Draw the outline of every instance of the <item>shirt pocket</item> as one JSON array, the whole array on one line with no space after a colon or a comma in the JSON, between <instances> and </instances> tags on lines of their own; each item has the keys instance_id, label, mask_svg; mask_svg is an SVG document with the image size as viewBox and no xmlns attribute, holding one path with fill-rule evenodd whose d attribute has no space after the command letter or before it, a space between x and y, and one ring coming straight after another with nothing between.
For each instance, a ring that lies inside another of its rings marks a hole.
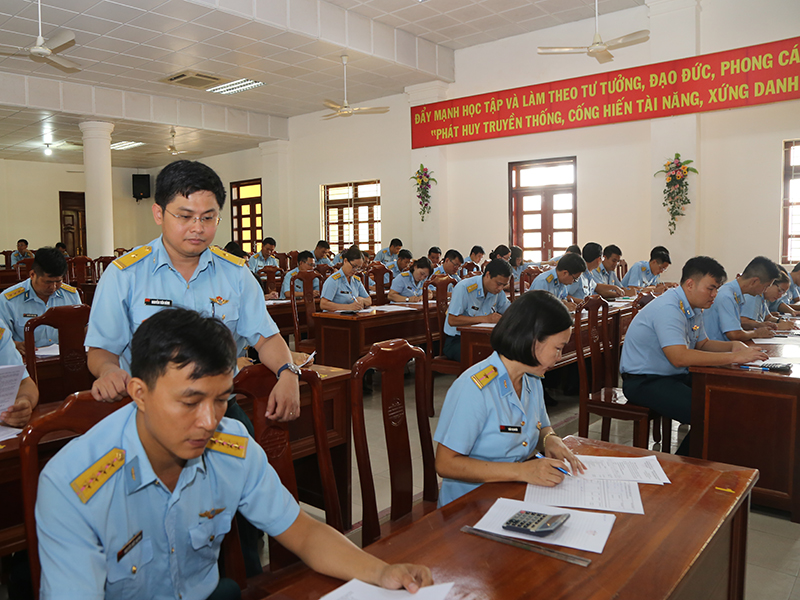
<instances>
[{"instance_id":1,"label":"shirt pocket","mask_svg":"<svg viewBox=\"0 0 800 600\"><path fill-rule=\"evenodd\" d=\"M145 298L140 298L136 304L130 308L131 319L134 331L146 320L165 308L169 308L177 306L174 301L169 306L159 305L145 304ZM157 300L168 300L164 298L157 298ZM155 297L150 297L151 300L155 301Z\"/></svg>"},{"instance_id":2,"label":"shirt pocket","mask_svg":"<svg viewBox=\"0 0 800 600\"><path fill-rule=\"evenodd\" d=\"M147 565L152 562L153 556L152 544L150 539L144 539L118 561L114 552L110 553L108 567L106 593L107 597L130 599L146 597L146 584L148 576Z\"/></svg>"},{"instance_id":3,"label":"shirt pocket","mask_svg":"<svg viewBox=\"0 0 800 600\"><path fill-rule=\"evenodd\" d=\"M201 556L207 559L217 560L221 544L225 534L230 531L233 514L229 511L225 511L213 518L205 520L189 530L190 541L193 549Z\"/></svg>"}]
</instances>

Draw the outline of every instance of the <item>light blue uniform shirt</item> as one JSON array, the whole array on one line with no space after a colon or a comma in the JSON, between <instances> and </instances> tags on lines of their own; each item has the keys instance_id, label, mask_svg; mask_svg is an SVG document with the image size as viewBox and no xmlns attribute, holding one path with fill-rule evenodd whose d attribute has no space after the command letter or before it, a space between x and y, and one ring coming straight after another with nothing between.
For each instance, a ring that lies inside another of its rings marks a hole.
<instances>
[{"instance_id":1,"label":"light blue uniform shirt","mask_svg":"<svg viewBox=\"0 0 800 600\"><path fill-rule=\"evenodd\" d=\"M540 428L549 426L550 422L544 404L542 383L540 378L532 375L522 375L522 398L518 397L513 387L511 379L498 353L494 352L490 357L468 368L452 385L447 393L433 440L462 455L478 460L497 462L522 462L536 452ZM438 506L444 506L482 484L444 478L440 493ZM482 388L473 380L473 376L484 384Z\"/></svg>"},{"instance_id":2,"label":"light blue uniform shirt","mask_svg":"<svg viewBox=\"0 0 800 600\"><path fill-rule=\"evenodd\" d=\"M349 282L341 269L339 269L324 281L321 297L338 304L352 304L357 297L370 297L358 276L352 276Z\"/></svg>"},{"instance_id":3,"label":"light blue uniform shirt","mask_svg":"<svg viewBox=\"0 0 800 600\"><path fill-rule=\"evenodd\" d=\"M550 270L543 272L535 278L529 290L541 290L548 291L561 300L566 300L568 293L568 287L560 282L555 269L550 269Z\"/></svg>"},{"instance_id":4,"label":"light blue uniform shirt","mask_svg":"<svg viewBox=\"0 0 800 600\"><path fill-rule=\"evenodd\" d=\"M745 301L741 311L741 317L745 317L762 323L770 311L766 301L762 294L757 296L748 294L744 294ZM779 298L776 302L781 302Z\"/></svg>"},{"instance_id":5,"label":"light blue uniform shirt","mask_svg":"<svg viewBox=\"0 0 800 600\"><path fill-rule=\"evenodd\" d=\"M391 287L392 290L398 293L402 296L407 297L422 296L424 284L426 280L424 279L419 282L415 281L413 274L409 271L405 271L394 278Z\"/></svg>"},{"instance_id":6,"label":"light blue uniform shirt","mask_svg":"<svg viewBox=\"0 0 800 600\"><path fill-rule=\"evenodd\" d=\"M776 313L780 312L780 306L782 303L787 305L791 305L790 290L787 290L787 292L775 301L767 303L768 311L771 313Z\"/></svg>"},{"instance_id":7,"label":"light blue uniform shirt","mask_svg":"<svg viewBox=\"0 0 800 600\"><path fill-rule=\"evenodd\" d=\"M292 277L299 272L299 266L287 272L284 277L280 293L280 298L285 298L289 288ZM302 293L303 291L303 283L299 278L295 283L295 292ZM315 278L313 281L313 290L319 291L319 279Z\"/></svg>"},{"instance_id":8,"label":"light blue uniform shirt","mask_svg":"<svg viewBox=\"0 0 800 600\"><path fill-rule=\"evenodd\" d=\"M27 279L5 291L0 299L0 316L10 328L15 342L24 342L24 328L29 319L43 315L49 308L81 304L81 300L76 288L64 284L49 297L46 304L41 300L32 287L31 279ZM48 326L38 326L34 332L35 344L37 348L51 345L58 342L58 330Z\"/></svg>"},{"instance_id":9,"label":"light blue uniform shirt","mask_svg":"<svg viewBox=\"0 0 800 600\"><path fill-rule=\"evenodd\" d=\"M188 283L173 266L160 237L150 243L151 252L123 269L112 265L124 264L124 256L104 270L93 301L85 345L100 348L119 356L121 369L130 370L130 343L134 332L144 320L166 307L178 307L194 310L206 317L214 317L222 321L232 333L237 345L237 356L241 356L245 346L254 346L261 337L268 338L280 332L267 312L263 293L257 281L237 257L220 250L207 249L199 256L199 263ZM134 252L143 252L142 247Z\"/></svg>"},{"instance_id":10,"label":"light blue uniform shirt","mask_svg":"<svg viewBox=\"0 0 800 600\"><path fill-rule=\"evenodd\" d=\"M247 442L245 458L207 449L201 456L187 462L172 493L156 477L135 427L137 407L131 402L61 449L41 472L36 508L36 520L42 569L41 599L80 598L113 600L125 598L204 600L215 590L219 579L217 561L223 539L237 510L256 526L273 536L285 532L296 520L300 509L268 462L263 449L248 435L242 423L223 417L217 431L243 437ZM125 465L110 476L84 504L69 484L113 449L119 449ZM221 514L209 517L209 511L221 510ZM131 541L128 553L118 554ZM134 544L140 531L142 539Z\"/></svg>"},{"instance_id":11,"label":"light blue uniform shirt","mask_svg":"<svg viewBox=\"0 0 800 600\"><path fill-rule=\"evenodd\" d=\"M20 365L24 364L21 356L13 342L12 336L5 322L0 317L0 366L7 366ZM29 376L26 370L23 376L23 380Z\"/></svg>"},{"instance_id":12,"label":"light blue uniform shirt","mask_svg":"<svg viewBox=\"0 0 800 600\"><path fill-rule=\"evenodd\" d=\"M624 287L618 277L615 271L610 272L606 270L602 262L596 269L591 272L591 274L597 284L614 285L620 287Z\"/></svg>"},{"instance_id":13,"label":"light blue uniform shirt","mask_svg":"<svg viewBox=\"0 0 800 600\"><path fill-rule=\"evenodd\" d=\"M458 273L458 272L452 275L447 274L445 270L443 264L439 264L432 272L431 277L435 276L440 275L451 277L457 281L455 282L460 282L462 279Z\"/></svg>"},{"instance_id":14,"label":"light blue uniform shirt","mask_svg":"<svg viewBox=\"0 0 800 600\"><path fill-rule=\"evenodd\" d=\"M12 267L26 258L34 258L33 254L29 250L24 254L18 253L20 252L16 250L12 252L10 266Z\"/></svg>"},{"instance_id":15,"label":"light blue uniform shirt","mask_svg":"<svg viewBox=\"0 0 800 600\"><path fill-rule=\"evenodd\" d=\"M636 286L641 287L653 286L660 283L660 275L654 275L650 268L649 261L638 261L627 272L622 281L622 287Z\"/></svg>"},{"instance_id":16,"label":"light blue uniform shirt","mask_svg":"<svg viewBox=\"0 0 800 600\"><path fill-rule=\"evenodd\" d=\"M331 261L331 259L326 256L321 257L323 258L317 259L315 257L315 263L318 265L322 264L324 265L333 266L335 263Z\"/></svg>"},{"instance_id":17,"label":"light blue uniform shirt","mask_svg":"<svg viewBox=\"0 0 800 600\"><path fill-rule=\"evenodd\" d=\"M742 292L738 281L734 279L725 284L720 288L712 306L704 312L705 329L710 340L729 341L729 339L725 334L731 331L742 331L740 316L745 303L745 296Z\"/></svg>"},{"instance_id":18,"label":"light blue uniform shirt","mask_svg":"<svg viewBox=\"0 0 800 600\"><path fill-rule=\"evenodd\" d=\"M399 254L391 254L389 246L379 251L375 257L375 262L381 262L385 264L397 260Z\"/></svg>"},{"instance_id":19,"label":"light blue uniform shirt","mask_svg":"<svg viewBox=\"0 0 800 600\"><path fill-rule=\"evenodd\" d=\"M800 299L800 286L796 285L790 273L790 286L787 293L790 301L786 304L793 304L795 299Z\"/></svg>"},{"instance_id":20,"label":"light blue uniform shirt","mask_svg":"<svg viewBox=\"0 0 800 600\"><path fill-rule=\"evenodd\" d=\"M577 299L583 299L595 293L597 283L588 271L584 271L578 279L572 285L567 288L568 294Z\"/></svg>"},{"instance_id":21,"label":"light blue uniform shirt","mask_svg":"<svg viewBox=\"0 0 800 600\"><path fill-rule=\"evenodd\" d=\"M486 293L483 284L483 276L464 279L454 287L448 309L448 315L461 316L487 316L494 312L504 313L510 305L510 303L503 290L496 294ZM444 331L447 335L454 336L460 335L456 328L450 325L447 318L444 327Z\"/></svg>"},{"instance_id":22,"label":"light blue uniform shirt","mask_svg":"<svg viewBox=\"0 0 800 600\"><path fill-rule=\"evenodd\" d=\"M253 273L257 273L261 269L267 266L271 266L280 267L277 258L273 255L265 258L261 252L258 253L251 256L248 262L248 267Z\"/></svg>"},{"instance_id":23,"label":"light blue uniform shirt","mask_svg":"<svg viewBox=\"0 0 800 600\"><path fill-rule=\"evenodd\" d=\"M674 367L667 358L663 350L664 347L681 345L693 350L698 343L708 337L704 328L704 316L709 312L691 307L682 288L676 287L668 290L646 305L636 316L631 323L625 335L620 365L620 372L625 373L669 376L688 373L688 367Z\"/></svg>"}]
</instances>

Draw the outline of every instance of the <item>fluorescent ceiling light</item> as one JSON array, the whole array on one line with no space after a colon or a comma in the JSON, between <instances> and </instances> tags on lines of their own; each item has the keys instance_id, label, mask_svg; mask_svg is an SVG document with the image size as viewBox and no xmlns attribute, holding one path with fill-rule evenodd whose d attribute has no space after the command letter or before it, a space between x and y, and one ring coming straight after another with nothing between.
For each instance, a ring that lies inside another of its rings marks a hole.
<instances>
[{"instance_id":1,"label":"fluorescent ceiling light","mask_svg":"<svg viewBox=\"0 0 800 600\"><path fill-rule=\"evenodd\" d=\"M209 88L205 91L222 94L232 94L241 92L264 85L264 83L248 79L240 79L235 81Z\"/></svg>"},{"instance_id":2,"label":"fluorescent ceiling light","mask_svg":"<svg viewBox=\"0 0 800 600\"><path fill-rule=\"evenodd\" d=\"M110 148L113 150L125 150L143 145L143 142L128 141L122 141L115 143L111 144Z\"/></svg>"},{"instance_id":3,"label":"fluorescent ceiling light","mask_svg":"<svg viewBox=\"0 0 800 600\"><path fill-rule=\"evenodd\" d=\"M44 154L48 156L52 155L52 149L50 148L50 144L45 144L45 147Z\"/></svg>"}]
</instances>

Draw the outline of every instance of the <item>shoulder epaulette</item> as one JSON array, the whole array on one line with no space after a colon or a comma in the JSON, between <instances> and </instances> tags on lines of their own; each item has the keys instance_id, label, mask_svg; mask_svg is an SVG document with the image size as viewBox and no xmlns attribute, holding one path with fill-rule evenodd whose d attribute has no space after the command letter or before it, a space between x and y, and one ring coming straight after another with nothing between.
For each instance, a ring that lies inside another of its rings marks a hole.
<instances>
[{"instance_id":1,"label":"shoulder epaulette","mask_svg":"<svg viewBox=\"0 0 800 600\"><path fill-rule=\"evenodd\" d=\"M113 261L113 264L121 270L124 270L137 262L152 252L152 246L143 246L120 257Z\"/></svg>"},{"instance_id":2,"label":"shoulder epaulette","mask_svg":"<svg viewBox=\"0 0 800 600\"><path fill-rule=\"evenodd\" d=\"M223 250L216 246L211 246L210 249L212 253L227 261L240 267L243 267L246 263L246 259L238 257Z\"/></svg>"},{"instance_id":3,"label":"shoulder epaulette","mask_svg":"<svg viewBox=\"0 0 800 600\"><path fill-rule=\"evenodd\" d=\"M602 273L601 268L602 267L598 267L594 270L597 271L595 272Z\"/></svg>"},{"instance_id":4,"label":"shoulder epaulette","mask_svg":"<svg viewBox=\"0 0 800 600\"><path fill-rule=\"evenodd\" d=\"M60 287L62 289L68 292L73 293L78 293L78 289L70 285L62 283Z\"/></svg>"},{"instance_id":5,"label":"shoulder epaulette","mask_svg":"<svg viewBox=\"0 0 800 600\"><path fill-rule=\"evenodd\" d=\"M332 278L334 280L338 280L340 277L341 279L342 273L340 272L338 272L334 274L333 273Z\"/></svg>"},{"instance_id":6,"label":"shoulder epaulette","mask_svg":"<svg viewBox=\"0 0 800 600\"><path fill-rule=\"evenodd\" d=\"M478 286L477 282L476 284L473 284L467 287L467 292L470 293L476 290Z\"/></svg>"},{"instance_id":7,"label":"shoulder epaulette","mask_svg":"<svg viewBox=\"0 0 800 600\"><path fill-rule=\"evenodd\" d=\"M206 448L210 450L219 452L240 458L245 458L248 441L248 437L222 433L217 430L207 444Z\"/></svg>"},{"instance_id":8,"label":"shoulder epaulette","mask_svg":"<svg viewBox=\"0 0 800 600\"><path fill-rule=\"evenodd\" d=\"M353 275L353 279L357 280L357 281L361 282L361 277L358 275Z\"/></svg>"},{"instance_id":9,"label":"shoulder epaulette","mask_svg":"<svg viewBox=\"0 0 800 600\"><path fill-rule=\"evenodd\" d=\"M642 266L641 269L642 272L646 272L647 271L647 267L646 266Z\"/></svg>"},{"instance_id":10,"label":"shoulder epaulette","mask_svg":"<svg viewBox=\"0 0 800 600\"><path fill-rule=\"evenodd\" d=\"M410 274L410 272L409 271L405 271L401 273L401 276L409 276Z\"/></svg>"},{"instance_id":11,"label":"shoulder epaulette","mask_svg":"<svg viewBox=\"0 0 800 600\"><path fill-rule=\"evenodd\" d=\"M1 341L5 332L5 328L0 327L0 341Z\"/></svg>"},{"instance_id":12,"label":"shoulder epaulette","mask_svg":"<svg viewBox=\"0 0 800 600\"><path fill-rule=\"evenodd\" d=\"M73 480L70 485L84 505L125 463L125 451L118 448L114 448L80 475Z\"/></svg>"},{"instance_id":13,"label":"shoulder epaulette","mask_svg":"<svg viewBox=\"0 0 800 600\"><path fill-rule=\"evenodd\" d=\"M546 280L548 283L552 283L553 279L554 279L554 275L553 274L549 274L546 278Z\"/></svg>"},{"instance_id":14,"label":"shoulder epaulette","mask_svg":"<svg viewBox=\"0 0 800 600\"><path fill-rule=\"evenodd\" d=\"M479 389L482 389L495 378L498 374L497 367L491 365L475 374L471 377L472 381L476 384Z\"/></svg>"},{"instance_id":15,"label":"shoulder epaulette","mask_svg":"<svg viewBox=\"0 0 800 600\"><path fill-rule=\"evenodd\" d=\"M5 299L10 300L16 297L25 292L24 286L20 286L16 288L8 291L4 293Z\"/></svg>"}]
</instances>

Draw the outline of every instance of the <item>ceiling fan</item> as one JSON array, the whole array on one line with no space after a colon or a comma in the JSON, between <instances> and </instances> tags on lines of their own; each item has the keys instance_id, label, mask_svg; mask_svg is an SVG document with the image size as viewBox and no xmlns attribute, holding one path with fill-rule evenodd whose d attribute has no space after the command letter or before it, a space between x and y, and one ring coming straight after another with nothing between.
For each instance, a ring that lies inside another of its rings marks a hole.
<instances>
[{"instance_id":1,"label":"ceiling fan","mask_svg":"<svg viewBox=\"0 0 800 600\"><path fill-rule=\"evenodd\" d=\"M346 74L347 55L341 55L344 72L344 99L341 105L327 99L323 101L323 104L335 112L329 114L323 117L323 119L330 119L338 117L349 117L355 114L381 114L386 113L390 110L389 107L351 107L348 103L347 99Z\"/></svg>"},{"instance_id":2,"label":"ceiling fan","mask_svg":"<svg viewBox=\"0 0 800 600\"><path fill-rule=\"evenodd\" d=\"M614 57L609 50L625 47L646 41L649 37L649 30L641 30L604 42L602 40L599 31L599 17L598 0L595 0L595 33L593 41L591 45L587 47L538 47L537 52L542 55L549 54L581 54L585 53L589 56L595 58L600 63L604 63L612 61Z\"/></svg>"},{"instance_id":3,"label":"ceiling fan","mask_svg":"<svg viewBox=\"0 0 800 600\"><path fill-rule=\"evenodd\" d=\"M203 154L200 152L182 150L178 150L176 146L175 141L176 131L174 125L170 129L171 140L170 144L165 147L166 152L174 156L181 155L191 156ZM163 154L165 151L161 151L157 152L149 153L147 154L153 156Z\"/></svg>"},{"instance_id":4,"label":"ceiling fan","mask_svg":"<svg viewBox=\"0 0 800 600\"><path fill-rule=\"evenodd\" d=\"M39 33L34 45L26 47L10 46L3 44L0 45L10 47L16 48L16 52L10 53L0 52L0 55L11 56L18 54L26 53L33 60L37 62L46 62L61 69L71 71L77 71L81 68L79 64L64 57L58 56L57 53L62 50L76 38L74 32L67 30L61 30L51 37L46 42L42 35L41 0L38 3L39 25Z\"/></svg>"}]
</instances>

